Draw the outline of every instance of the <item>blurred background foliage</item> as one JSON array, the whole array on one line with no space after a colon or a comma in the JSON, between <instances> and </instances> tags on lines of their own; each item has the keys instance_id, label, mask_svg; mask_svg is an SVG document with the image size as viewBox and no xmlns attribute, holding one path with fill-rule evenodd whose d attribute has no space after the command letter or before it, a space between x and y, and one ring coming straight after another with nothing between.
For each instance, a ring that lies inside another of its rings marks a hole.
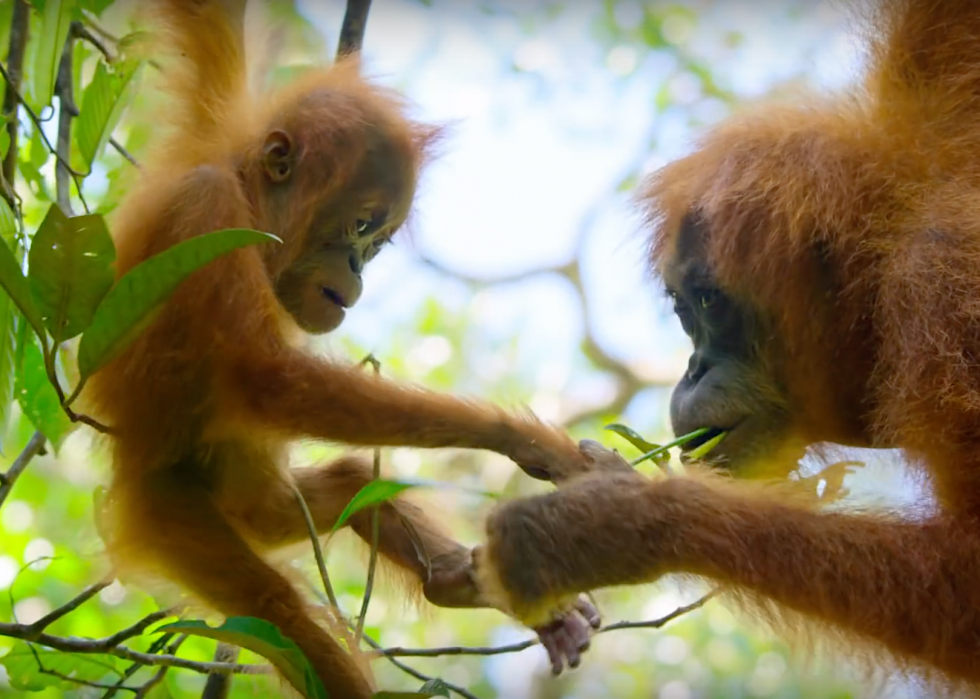
<instances>
[{"instance_id":1,"label":"blurred background foliage","mask_svg":"<svg viewBox=\"0 0 980 699\"><path fill-rule=\"evenodd\" d=\"M646 2L623 0L550 2L453 0L375 0L368 26L364 53L368 72L408 93L422 117L451 124L444 155L425 176L412 231L368 269L364 299L338 333L312 343L318 350L355 360L372 351L385 374L511 404L522 402L581 436L625 447L602 426L624 421L651 439L666 439L669 386L685 367L688 342L644 271L642 230L629 196L641 173L685 152L699 128L762 96L789 95L801 84L833 87L852 76L860 57L837 6L807 0ZM658 630L621 631L598 636L581 668L553 681L540 646L506 656L408 659L413 666L487 698L694 697L836 697L897 696L900 688L853 675L822 656L794 654L756 623L714 601ZM35 458L0 511L0 620L34 621L103 575L107 567L93 521L93 491L107 476L106 456L88 428L70 433L59 451ZM467 543L480 541L481 522L492 502L475 492L526 495L543 489L497 455L388 449L382 454L387 475L442 480L448 487L418 494ZM367 632L385 646L425 647L504 644L530 636L495 611L451 611L406 605L383 586L369 608ZM330 61L344 9L340 0L271 0L264 17L250 16L250 31L272 31L277 80L304 63ZM158 608L154 598L117 582L48 630L61 636L106 636ZM27 232L35 230L53 198L55 160L22 110L17 180ZM702 583L666 580L654 585L598 593L605 621L656 619L707 590ZM98 157L82 187L90 208L109 215L137 173L119 149L108 147ZM146 73L115 133L117 142L139 160L166 104ZM330 544L328 565L343 608L355 614L364 589L364 547L342 535ZM875 454L862 474L847 481L853 498L900 504L915 494L915 483L882 468L888 457ZM111 50L129 31L133 2L78 2L84 25ZM202 675L172 671L149 697L200 697ZM102 58L90 41L74 42L75 93L80 96ZM16 410L1 446L8 466L36 428ZM420 683L381 659L373 664L382 688L414 690ZM44 2L33 2L32 37L24 67L25 85L38 85L36 47ZM232 697L279 696L279 685L267 679L237 677ZM103 691L64 684L33 695L40 697L96 697ZM338 450L325 444L302 444L295 449L298 463L324 459ZM215 643L193 638L180 647L182 657L211 660ZM0 2L0 47L7 47L14 2ZM315 580L308 546L283 557ZM40 111L44 132L56 138L58 99ZM0 696L22 696L12 688L0 666ZM0 656L13 645L0 637ZM148 648L152 635L132 644Z\"/></svg>"}]
</instances>

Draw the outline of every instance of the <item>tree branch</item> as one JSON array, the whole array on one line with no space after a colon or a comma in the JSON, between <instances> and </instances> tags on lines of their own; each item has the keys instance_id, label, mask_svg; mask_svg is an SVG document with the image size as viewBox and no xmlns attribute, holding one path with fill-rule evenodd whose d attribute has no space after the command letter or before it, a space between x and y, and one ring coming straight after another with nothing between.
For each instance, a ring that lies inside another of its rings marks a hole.
<instances>
[{"instance_id":1,"label":"tree branch","mask_svg":"<svg viewBox=\"0 0 980 699\"><path fill-rule=\"evenodd\" d=\"M0 506L2 506L17 480L35 456L42 453L46 441L44 435L39 432L35 432L21 453L5 473L0 476Z\"/></svg>"},{"instance_id":2,"label":"tree branch","mask_svg":"<svg viewBox=\"0 0 980 699\"><path fill-rule=\"evenodd\" d=\"M340 34L337 53L337 61L351 54L359 54L362 48L371 0L348 0Z\"/></svg>"},{"instance_id":3,"label":"tree branch","mask_svg":"<svg viewBox=\"0 0 980 699\"><path fill-rule=\"evenodd\" d=\"M461 646L433 648L412 648L394 647L379 649L385 657L431 657L454 656L492 656L520 652L541 643L537 637L510 645L491 647L465 647ZM680 607L666 615L657 619L637 622L620 622L608 625L597 631L595 635L627 629L657 629L682 616L701 607L720 593L716 589L690 604Z\"/></svg>"},{"instance_id":4,"label":"tree branch","mask_svg":"<svg viewBox=\"0 0 980 699\"><path fill-rule=\"evenodd\" d=\"M37 114L24 101L20 92L14 85L11 74L0 62L0 75L4 80L30 118L40 137L45 146L68 171L73 179L79 198L86 212L88 212L88 207L81 188L81 174L72 168L69 161L63 157L56 147L49 140L42 127L43 122Z\"/></svg>"},{"instance_id":5,"label":"tree branch","mask_svg":"<svg viewBox=\"0 0 980 699\"><path fill-rule=\"evenodd\" d=\"M67 164L70 160L71 144L71 123L73 118L79 114L73 95L73 63L74 35L69 31L60 61L56 81L55 92L59 100L59 117L57 137L57 150L58 160L55 174L57 203L66 216L72 216L70 189L71 172Z\"/></svg>"},{"instance_id":6,"label":"tree branch","mask_svg":"<svg viewBox=\"0 0 980 699\"><path fill-rule=\"evenodd\" d=\"M6 121L6 128L9 139L8 150L2 165L3 178L11 190L15 179L18 153L19 120L17 115L19 103L19 88L22 78L24 57L29 35L30 6L26 0L14 0L7 61L9 75L4 94L2 109L3 117ZM12 208L16 206L12 193L4 190L3 194Z\"/></svg>"}]
</instances>

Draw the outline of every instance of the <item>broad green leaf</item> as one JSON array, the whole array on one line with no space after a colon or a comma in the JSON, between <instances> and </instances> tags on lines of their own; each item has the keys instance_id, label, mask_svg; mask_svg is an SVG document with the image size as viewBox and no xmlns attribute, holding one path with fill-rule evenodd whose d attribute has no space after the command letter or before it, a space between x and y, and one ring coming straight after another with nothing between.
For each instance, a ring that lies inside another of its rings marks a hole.
<instances>
[{"instance_id":1,"label":"broad green leaf","mask_svg":"<svg viewBox=\"0 0 980 699\"><path fill-rule=\"evenodd\" d=\"M10 139L9 132L3 127L0 131L0 159L5 158L10 144Z\"/></svg>"},{"instance_id":2,"label":"broad green leaf","mask_svg":"<svg viewBox=\"0 0 980 699\"><path fill-rule=\"evenodd\" d=\"M57 205L52 205L34 237L29 254L29 281L33 300L56 344L76 336L88 327L99 304L113 284L115 277L112 265L115 261L115 251L112 240L101 215L93 214L68 218Z\"/></svg>"},{"instance_id":3,"label":"broad green leaf","mask_svg":"<svg viewBox=\"0 0 980 699\"><path fill-rule=\"evenodd\" d=\"M35 337L28 333L23 333L20 337L22 357L18 371L16 388L17 398L23 412L37 430L44 434L57 452L66 437L75 427L62 409L58 395L48 378L45 368L43 355Z\"/></svg>"},{"instance_id":4,"label":"broad green leaf","mask_svg":"<svg viewBox=\"0 0 980 699\"><path fill-rule=\"evenodd\" d=\"M283 636L276 626L264 620L250 617L230 617L219 627L212 627L200 620L182 621L158 627L155 632L183 633L212 639L250 650L268 659L294 688L309 699L328 699L328 695L322 683L315 673L312 666L295 642Z\"/></svg>"},{"instance_id":5,"label":"broad green leaf","mask_svg":"<svg viewBox=\"0 0 980 699\"><path fill-rule=\"evenodd\" d=\"M235 249L264 242L281 241L273 235L247 229L228 229L191 238L180 243L134 267L121 278L104 297L80 342L78 354L80 376L85 379L125 349L151 321L154 313L188 276L217 258Z\"/></svg>"},{"instance_id":6,"label":"broad green leaf","mask_svg":"<svg viewBox=\"0 0 980 699\"><path fill-rule=\"evenodd\" d=\"M344 509L331 530L338 531L353 514L368 507L383 503L396 497L401 493L411 488L416 487L416 483L382 479L376 479L367 484L358 491Z\"/></svg>"},{"instance_id":7,"label":"broad green leaf","mask_svg":"<svg viewBox=\"0 0 980 699\"><path fill-rule=\"evenodd\" d=\"M50 103L54 92L58 68L68 35L75 0L46 0L42 11L40 32L36 40L36 51L34 55L33 74L33 90L32 95L35 107L39 109Z\"/></svg>"},{"instance_id":8,"label":"broad green leaf","mask_svg":"<svg viewBox=\"0 0 980 699\"><path fill-rule=\"evenodd\" d=\"M697 460L704 458L708 453L724 439L728 432L722 432L709 440L688 452L688 456L690 459Z\"/></svg>"},{"instance_id":9,"label":"broad green leaf","mask_svg":"<svg viewBox=\"0 0 980 699\"><path fill-rule=\"evenodd\" d=\"M33 650L24 642L18 642L7 655L0 658L0 662L6 669L11 687L17 691L36 692L51 688L66 690L78 689L79 684L70 680L62 679L59 675L87 682L95 682L111 674L113 681L121 676L119 672L119 659L107 654L74 654L51 650L36 646ZM43 668L50 672L45 674L39 670L38 659Z\"/></svg>"},{"instance_id":10,"label":"broad green leaf","mask_svg":"<svg viewBox=\"0 0 980 699\"><path fill-rule=\"evenodd\" d=\"M102 152L121 116L131 99L137 82L135 78L141 65L140 61L130 60L115 63L110 69L105 62L100 61L92 79L84 91L80 106L80 114L73 124L75 139L82 162L81 171L90 171L93 162Z\"/></svg>"},{"instance_id":11,"label":"broad green leaf","mask_svg":"<svg viewBox=\"0 0 980 699\"><path fill-rule=\"evenodd\" d=\"M613 432L621 436L643 452L651 451L659 448L661 446L650 442L645 439L628 426L616 423L618 424L611 424L606 426L605 429Z\"/></svg>"},{"instance_id":12,"label":"broad green leaf","mask_svg":"<svg viewBox=\"0 0 980 699\"><path fill-rule=\"evenodd\" d=\"M16 305L38 335L44 336L45 332L43 320L32 299L29 283L23 274L21 265L5 240L0 242L0 285L9 297ZM6 234L1 237L6 238Z\"/></svg>"}]
</instances>

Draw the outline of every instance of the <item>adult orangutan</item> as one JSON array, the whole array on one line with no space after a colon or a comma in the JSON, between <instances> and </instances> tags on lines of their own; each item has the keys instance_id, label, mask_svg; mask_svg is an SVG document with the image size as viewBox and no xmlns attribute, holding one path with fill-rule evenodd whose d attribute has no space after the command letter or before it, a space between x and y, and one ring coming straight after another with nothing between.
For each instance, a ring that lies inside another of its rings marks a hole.
<instances>
[{"instance_id":1,"label":"adult orangutan","mask_svg":"<svg viewBox=\"0 0 980 699\"><path fill-rule=\"evenodd\" d=\"M842 94L762 106L727 120L707 133L693 153L652 174L641 193L652 229L651 258L695 347L687 371L672 394L672 423L679 435L703 426L727 432L713 460L731 474L784 476L807 445L825 443L899 449L928 476L939 504L936 513L915 521L888 513L819 511L786 495L781 485L699 472L646 481L636 474L585 475L551 494L504 505L487 521L488 545L479 558L483 584L522 619L537 624L557 601L582 590L654 580L667 572L689 573L713 579L742 600L794 613L774 616L786 626L804 617L864 647L889 651L900 666L923 669L950 682L980 683L980 4L966 0L880 0L873 16L868 66L860 84Z\"/></svg>"}]
</instances>

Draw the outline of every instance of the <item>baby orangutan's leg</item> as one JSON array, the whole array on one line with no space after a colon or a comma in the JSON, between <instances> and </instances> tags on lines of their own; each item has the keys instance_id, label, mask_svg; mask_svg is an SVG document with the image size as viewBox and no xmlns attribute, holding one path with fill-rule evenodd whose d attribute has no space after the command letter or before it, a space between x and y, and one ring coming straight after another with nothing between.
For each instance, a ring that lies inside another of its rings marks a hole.
<instances>
[{"instance_id":1,"label":"baby orangutan's leg","mask_svg":"<svg viewBox=\"0 0 980 699\"><path fill-rule=\"evenodd\" d=\"M447 535L422 509L402 497L384 503L380 506L378 548L380 554L403 570L410 572L418 581L426 598L437 606L455 608L492 607L478 589L474 573L472 551ZM368 462L360 458L347 456L323 466L291 469L290 474L309 508L318 533L324 534L330 531L349 502L372 478L372 469ZM247 535L268 546L279 546L306 540L310 534L291 483L283 481L263 488L261 495L246 512L240 511L232 518L245 529ZM600 622L598 611L583 597L565 613L535 629L547 651L554 673L559 674L566 660L570 667L579 665L581 652L588 648L590 627L597 628ZM347 523L367 544L372 541L372 509L365 509L351 516Z\"/></svg>"}]
</instances>

